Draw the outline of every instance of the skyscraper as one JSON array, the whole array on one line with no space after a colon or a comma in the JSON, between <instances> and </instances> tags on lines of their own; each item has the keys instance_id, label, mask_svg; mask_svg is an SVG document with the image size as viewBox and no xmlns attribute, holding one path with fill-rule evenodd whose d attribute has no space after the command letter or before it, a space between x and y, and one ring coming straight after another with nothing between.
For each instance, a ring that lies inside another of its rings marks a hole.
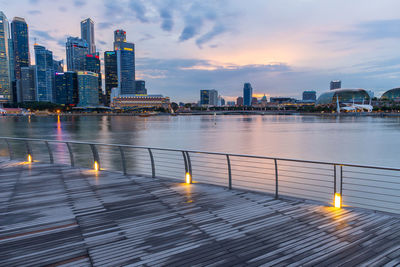
<instances>
[{"instance_id":1,"label":"skyscraper","mask_svg":"<svg viewBox=\"0 0 400 267\"><path fill-rule=\"evenodd\" d=\"M67 40L66 45L66 49L67 67L68 71L80 71L84 70L84 66L85 56L89 53L89 49L88 44L86 41L76 37L68 37Z\"/></svg>"},{"instance_id":2,"label":"skyscraper","mask_svg":"<svg viewBox=\"0 0 400 267\"><path fill-rule=\"evenodd\" d=\"M94 27L94 23L90 18L84 19L86 20L81 21L81 39L86 41L88 44L88 53L91 54L95 53L96 51L95 42Z\"/></svg>"},{"instance_id":3,"label":"skyscraper","mask_svg":"<svg viewBox=\"0 0 400 267\"><path fill-rule=\"evenodd\" d=\"M0 105L4 103L12 102L11 74L12 70L10 68L9 41L10 37L9 27L9 23L4 13L0 11Z\"/></svg>"},{"instance_id":4,"label":"skyscraper","mask_svg":"<svg viewBox=\"0 0 400 267\"><path fill-rule=\"evenodd\" d=\"M83 71L78 71L77 74L78 86L79 102L78 106L83 107L94 106L98 106L99 104L98 93L98 74L93 72Z\"/></svg>"},{"instance_id":5,"label":"skyscraper","mask_svg":"<svg viewBox=\"0 0 400 267\"><path fill-rule=\"evenodd\" d=\"M213 89L211 90L200 90L200 104L203 105L217 106L218 104L218 91Z\"/></svg>"},{"instance_id":6,"label":"skyscraper","mask_svg":"<svg viewBox=\"0 0 400 267\"><path fill-rule=\"evenodd\" d=\"M315 103L316 99L316 92L314 91L304 91L302 95L302 100L305 101L314 101Z\"/></svg>"},{"instance_id":7,"label":"skyscraper","mask_svg":"<svg viewBox=\"0 0 400 267\"><path fill-rule=\"evenodd\" d=\"M104 58L105 80L105 91L106 101L105 105L109 106L111 102L111 96L112 88L117 88L118 86L118 70L117 57L117 53L114 51L107 51L105 52L104 53Z\"/></svg>"},{"instance_id":8,"label":"skyscraper","mask_svg":"<svg viewBox=\"0 0 400 267\"><path fill-rule=\"evenodd\" d=\"M73 72L57 73L59 72L55 73L55 83L56 99L56 103L68 106L76 106L79 102L79 95L78 88L77 73Z\"/></svg>"},{"instance_id":9,"label":"skyscraper","mask_svg":"<svg viewBox=\"0 0 400 267\"><path fill-rule=\"evenodd\" d=\"M28 26L24 18L16 17L11 21L11 32L13 44L14 64L15 79L21 79L21 67L28 67L30 64L29 41Z\"/></svg>"},{"instance_id":10,"label":"skyscraper","mask_svg":"<svg viewBox=\"0 0 400 267\"><path fill-rule=\"evenodd\" d=\"M118 86L122 95L131 94L136 94L135 85L135 50L134 43L130 43L126 41L126 32L123 30L116 30L114 33L114 50L116 51L117 55Z\"/></svg>"},{"instance_id":11,"label":"skyscraper","mask_svg":"<svg viewBox=\"0 0 400 267\"><path fill-rule=\"evenodd\" d=\"M18 88L19 90L19 97L18 102L25 102L36 101L37 98L36 93L37 92L36 87L36 66L30 66L28 67L21 67L21 79L20 79Z\"/></svg>"},{"instance_id":12,"label":"skyscraper","mask_svg":"<svg viewBox=\"0 0 400 267\"><path fill-rule=\"evenodd\" d=\"M341 81L339 80L334 80L330 82L330 90L339 89L341 88Z\"/></svg>"},{"instance_id":13,"label":"skyscraper","mask_svg":"<svg viewBox=\"0 0 400 267\"><path fill-rule=\"evenodd\" d=\"M35 53L36 71L36 83L37 97L37 101L50 102L55 102L54 81L54 67L53 56L52 52L48 50L43 46L35 44L34 49Z\"/></svg>"},{"instance_id":14,"label":"skyscraper","mask_svg":"<svg viewBox=\"0 0 400 267\"><path fill-rule=\"evenodd\" d=\"M253 91L252 87L250 83L244 83L243 94L243 105L246 106L251 106L252 103Z\"/></svg>"},{"instance_id":15,"label":"skyscraper","mask_svg":"<svg viewBox=\"0 0 400 267\"><path fill-rule=\"evenodd\" d=\"M99 103L103 103L102 81L101 72L101 67L99 53L97 52L92 54L88 54L85 56L84 69L86 71L88 71L93 72L98 74L99 86L98 90L99 98Z\"/></svg>"},{"instance_id":16,"label":"skyscraper","mask_svg":"<svg viewBox=\"0 0 400 267\"><path fill-rule=\"evenodd\" d=\"M54 70L56 72L64 72L64 67L63 60L53 60Z\"/></svg>"},{"instance_id":17,"label":"skyscraper","mask_svg":"<svg viewBox=\"0 0 400 267\"><path fill-rule=\"evenodd\" d=\"M142 94L146 95L147 94L147 90L145 86L145 81L143 80L136 80L135 82L135 86L136 94Z\"/></svg>"}]
</instances>

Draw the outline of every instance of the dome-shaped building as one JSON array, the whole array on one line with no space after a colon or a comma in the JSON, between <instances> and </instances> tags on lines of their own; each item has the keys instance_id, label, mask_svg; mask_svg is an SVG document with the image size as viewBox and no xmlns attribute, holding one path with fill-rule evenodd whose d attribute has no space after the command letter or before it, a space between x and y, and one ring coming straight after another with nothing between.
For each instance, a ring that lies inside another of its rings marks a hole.
<instances>
[{"instance_id":1,"label":"dome-shaped building","mask_svg":"<svg viewBox=\"0 0 400 267\"><path fill-rule=\"evenodd\" d=\"M400 88L394 88L387 91L381 96L380 100L385 101L393 101L400 102Z\"/></svg>"},{"instance_id":2,"label":"dome-shaped building","mask_svg":"<svg viewBox=\"0 0 400 267\"><path fill-rule=\"evenodd\" d=\"M335 89L321 94L318 98L316 102L316 105L325 105L336 104L338 98L340 103L359 103L366 102L370 100L370 97L367 91L363 89Z\"/></svg>"}]
</instances>

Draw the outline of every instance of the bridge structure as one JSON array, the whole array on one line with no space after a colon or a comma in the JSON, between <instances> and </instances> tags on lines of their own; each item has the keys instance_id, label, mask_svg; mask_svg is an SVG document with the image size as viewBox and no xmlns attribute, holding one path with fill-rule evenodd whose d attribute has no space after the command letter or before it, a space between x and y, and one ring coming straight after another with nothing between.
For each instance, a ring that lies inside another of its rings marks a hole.
<instances>
[{"instance_id":1,"label":"bridge structure","mask_svg":"<svg viewBox=\"0 0 400 267\"><path fill-rule=\"evenodd\" d=\"M400 264L400 217L398 169L379 167L308 161L221 153L80 142L14 138L1 138L0 156L0 266L203 266L207 265L234 266L356 266L396 266Z\"/></svg>"}]
</instances>

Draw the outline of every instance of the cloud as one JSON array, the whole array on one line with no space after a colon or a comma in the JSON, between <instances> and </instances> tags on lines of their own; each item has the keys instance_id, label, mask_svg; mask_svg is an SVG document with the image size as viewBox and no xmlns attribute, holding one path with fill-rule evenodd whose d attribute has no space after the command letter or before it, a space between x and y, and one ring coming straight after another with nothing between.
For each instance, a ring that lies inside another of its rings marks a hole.
<instances>
[{"instance_id":1,"label":"cloud","mask_svg":"<svg viewBox=\"0 0 400 267\"><path fill-rule=\"evenodd\" d=\"M203 44L204 44L210 41L215 37L225 32L226 30L227 29L223 26L225 25L217 24L211 29L211 30L196 40L196 44L201 48Z\"/></svg>"},{"instance_id":2,"label":"cloud","mask_svg":"<svg viewBox=\"0 0 400 267\"><path fill-rule=\"evenodd\" d=\"M170 31L173 29L174 23L174 22L171 9L167 7L163 8L162 7L159 11L161 19L162 19L161 28L165 31Z\"/></svg>"},{"instance_id":3,"label":"cloud","mask_svg":"<svg viewBox=\"0 0 400 267\"><path fill-rule=\"evenodd\" d=\"M32 30L33 35L34 37L38 37L39 41L39 42L48 41L54 41L57 39L52 36L46 31L36 30Z\"/></svg>"},{"instance_id":4,"label":"cloud","mask_svg":"<svg viewBox=\"0 0 400 267\"><path fill-rule=\"evenodd\" d=\"M146 16L146 8L144 4L143 4L141 0L130 0L129 5L130 9L134 12L137 19L143 23L145 23L149 22L148 18Z\"/></svg>"},{"instance_id":5,"label":"cloud","mask_svg":"<svg viewBox=\"0 0 400 267\"><path fill-rule=\"evenodd\" d=\"M101 22L97 24L97 27L100 29L107 29L113 26L113 23L111 22Z\"/></svg>"},{"instance_id":6,"label":"cloud","mask_svg":"<svg viewBox=\"0 0 400 267\"><path fill-rule=\"evenodd\" d=\"M77 7L81 7L86 5L86 2L82 0L74 0L74 6Z\"/></svg>"},{"instance_id":7,"label":"cloud","mask_svg":"<svg viewBox=\"0 0 400 267\"><path fill-rule=\"evenodd\" d=\"M336 35L341 36L357 38L357 39L365 41L368 40L381 39L392 38L396 39L400 38L400 19L394 19L390 20L382 20L368 21L361 23L357 24L354 29L347 31L340 32L336 32Z\"/></svg>"},{"instance_id":8,"label":"cloud","mask_svg":"<svg viewBox=\"0 0 400 267\"><path fill-rule=\"evenodd\" d=\"M41 11L37 10L31 10L27 12L32 15L37 15L43 13Z\"/></svg>"},{"instance_id":9,"label":"cloud","mask_svg":"<svg viewBox=\"0 0 400 267\"><path fill-rule=\"evenodd\" d=\"M61 12L67 12L68 10L66 7L62 6L57 9Z\"/></svg>"}]
</instances>

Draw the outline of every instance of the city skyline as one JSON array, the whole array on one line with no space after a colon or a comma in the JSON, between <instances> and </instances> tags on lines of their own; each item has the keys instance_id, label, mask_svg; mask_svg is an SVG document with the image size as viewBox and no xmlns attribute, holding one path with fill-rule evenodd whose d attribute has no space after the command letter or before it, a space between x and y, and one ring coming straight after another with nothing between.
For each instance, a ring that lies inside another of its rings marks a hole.
<instances>
[{"instance_id":1,"label":"city skyline","mask_svg":"<svg viewBox=\"0 0 400 267\"><path fill-rule=\"evenodd\" d=\"M180 1L169 1L169 5L155 1L104 1L99 6L98 1L71 1L67 3L55 3L47 0L23 1L27 4L7 4L2 0L4 11L10 21L15 17L24 17L29 26L30 44L36 38L38 43L53 52L55 59L65 59L65 42L67 36L80 37L80 21L90 17L95 23L96 45L100 53L112 49L113 30L121 28L129 32L130 40L137 45L137 79L145 79L150 92L167 95L178 101L196 101L200 89L215 88L228 100L241 94L243 82L251 82L256 95L290 96L300 98L303 90L315 90L319 94L329 89L329 81L338 79L342 80L344 88L363 88L374 91L377 96L391 88L398 87L400 76L396 68L400 56L395 44L400 36L398 16L395 11L400 4L393 1L380 1L363 8L354 16L349 16L352 9L361 6L361 1L326 3L322 4L316 1L300 1L286 7L284 1L254 2L245 8L237 1L223 1L216 3L209 1L194 1L187 3ZM325 15L337 12L345 17L340 21ZM300 22L296 17L308 17ZM243 23L235 22L239 17ZM34 55L32 44L30 54ZM51 3L52 9L45 8Z\"/></svg>"}]
</instances>

